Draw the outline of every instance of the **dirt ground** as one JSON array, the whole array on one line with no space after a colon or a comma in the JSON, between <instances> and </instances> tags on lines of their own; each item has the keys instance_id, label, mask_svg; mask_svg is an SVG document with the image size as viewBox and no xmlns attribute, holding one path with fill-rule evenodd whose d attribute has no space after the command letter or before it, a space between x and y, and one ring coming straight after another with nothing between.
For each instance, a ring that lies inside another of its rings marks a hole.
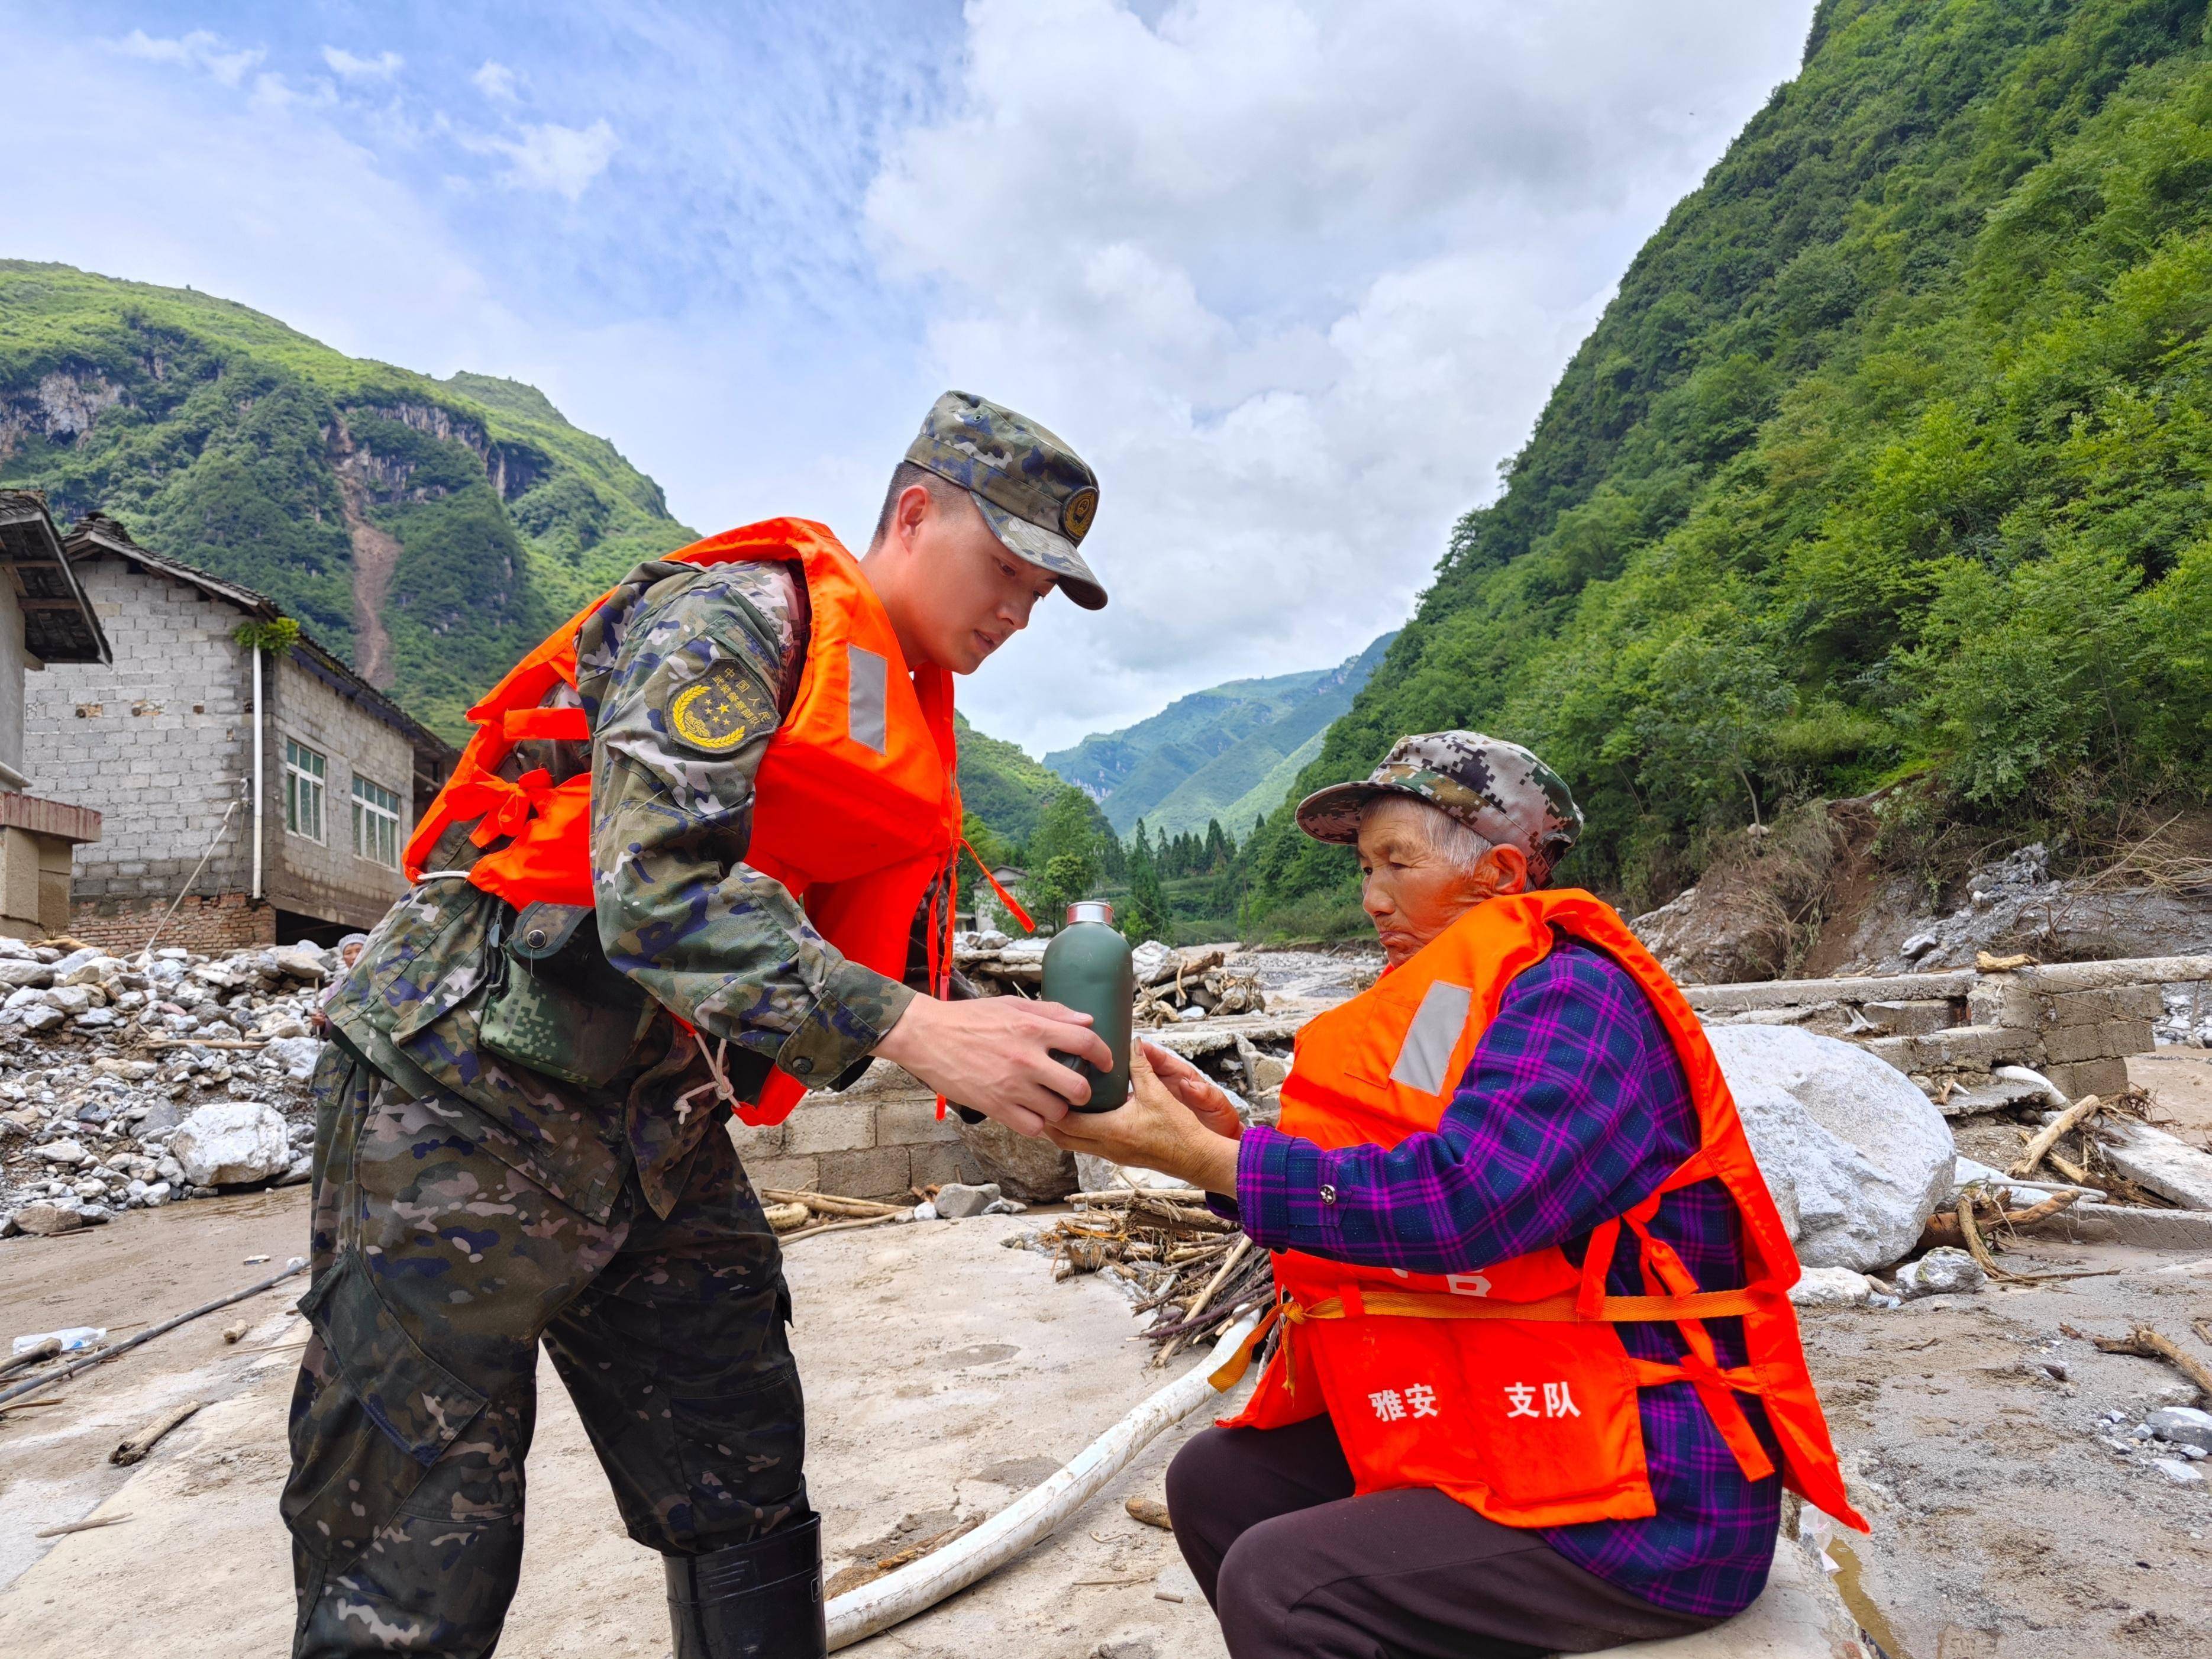
<instances>
[{"instance_id":1,"label":"dirt ground","mask_svg":"<svg viewBox=\"0 0 2212 1659\"><path fill-rule=\"evenodd\" d=\"M2212 1656L2212 1486L2176 1486L2127 1433L2148 1409L2186 1397L2176 1375L2154 1361L2099 1353L2086 1339L2147 1322L2212 1359L2191 1322L2212 1316L2212 1259L2047 1243L2009 1258L2020 1271L2088 1275L1874 1310L1808 1310L1808 1352L1873 1535L1844 1540L1853 1611L1893 1659L1984 1659L1984 1656ZM296 1284L202 1321L38 1398L58 1404L12 1413L0 1431L0 1651L25 1659L70 1659L89 1649L243 1658L285 1650L290 1604L285 1540L276 1516L289 1381L304 1328L289 1311ZM1120 1297L1094 1279L1054 1285L1042 1257L999 1247L1034 1218L876 1227L799 1242L789 1256L810 1410L810 1471L835 1572L1009 1502L1160 1383ZM1165 1461L1204 1418L1165 1439L1054 1538L985 1583L854 1652L924 1659L1088 1659L1103 1645L1164 1659L1221 1655L1219 1637L1166 1534L1131 1522L1121 1505L1132 1492L1158 1496ZM119 1334L263 1276L303 1248L303 1188L134 1213L98 1231L0 1244L0 1335L91 1322ZM657 1561L627 1540L564 1393L548 1370L531 1467L532 1530L504 1652L659 1659L668 1647ZM2176 1117L2212 1109L2212 1058L2152 1056L2143 1076ZM136 1470L108 1467L106 1451L167 1405L194 1397L212 1402ZM128 1522L52 1540L35 1531L97 1514ZM234 1347L220 1333L236 1319L251 1328Z\"/></svg>"},{"instance_id":2,"label":"dirt ground","mask_svg":"<svg viewBox=\"0 0 2212 1659\"><path fill-rule=\"evenodd\" d=\"M296 1285L206 1319L38 1397L60 1404L13 1414L0 1431L0 1650L14 1659L73 1659L88 1651L261 1659L288 1649L291 1600L286 1539L276 1516L291 1374L306 1328L289 1313ZM999 1248L1018 1220L987 1218L861 1229L797 1243L787 1261L799 1319L793 1334L809 1395L809 1482L823 1512L830 1572L1009 1503L1174 1374L1150 1369L1122 1298L1095 1279L1054 1285L1042 1256ZM1223 1654L1214 1624L1167 1534L1131 1521L1121 1504L1132 1492L1159 1497L1165 1461L1204 1417L1163 1439L1071 1524L1019 1562L928 1614L849 1651L876 1656L1083 1659L1104 1642L1147 1643L1160 1657ZM0 1243L0 1333L157 1318L266 1275L243 1258L270 1253L277 1267L304 1245L305 1189L137 1212L85 1234ZM660 1659L670 1649L658 1559L629 1541L566 1395L550 1368L542 1372L524 1574L501 1650L536 1658ZM192 1397L214 1401L132 1470L110 1468L106 1452L167 1406ZM46 1541L35 1531L96 1514L129 1522ZM222 1327L243 1316L252 1327L236 1347L222 1342Z\"/></svg>"}]
</instances>

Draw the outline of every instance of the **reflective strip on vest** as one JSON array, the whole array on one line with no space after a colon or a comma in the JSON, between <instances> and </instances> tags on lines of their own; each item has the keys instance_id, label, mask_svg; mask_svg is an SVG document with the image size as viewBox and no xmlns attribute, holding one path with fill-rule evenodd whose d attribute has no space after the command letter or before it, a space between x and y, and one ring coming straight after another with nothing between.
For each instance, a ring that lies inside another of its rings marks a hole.
<instances>
[{"instance_id":1,"label":"reflective strip on vest","mask_svg":"<svg viewBox=\"0 0 2212 1659\"><path fill-rule=\"evenodd\" d=\"M1438 981L1430 985L1406 1034L1391 1074L1391 1082L1422 1093L1440 1094L1446 1087L1450 1056L1468 1022L1472 1001L1471 988Z\"/></svg>"},{"instance_id":2,"label":"reflective strip on vest","mask_svg":"<svg viewBox=\"0 0 2212 1659\"><path fill-rule=\"evenodd\" d=\"M853 740L882 754L887 743L887 664L884 658L856 644L848 646L848 734Z\"/></svg>"}]
</instances>

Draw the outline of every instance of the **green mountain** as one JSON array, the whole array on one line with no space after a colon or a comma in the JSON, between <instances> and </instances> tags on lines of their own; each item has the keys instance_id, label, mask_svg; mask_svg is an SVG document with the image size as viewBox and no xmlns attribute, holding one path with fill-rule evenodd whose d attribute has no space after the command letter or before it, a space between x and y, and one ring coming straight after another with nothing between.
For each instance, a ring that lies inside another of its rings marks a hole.
<instances>
[{"instance_id":1,"label":"green mountain","mask_svg":"<svg viewBox=\"0 0 2212 1659\"><path fill-rule=\"evenodd\" d=\"M1601 319L1570 362L1497 501L1460 521L1415 615L1297 787L1359 775L1401 732L1471 726L1528 742L1570 779L1590 824L1568 877L1648 903L1689 880L1714 836L1801 799L1906 784L1887 799L1885 843L1933 848L1947 837L2056 835L2081 848L2118 836L2131 813L2202 803L2212 788L2212 106L2203 0L1823 0L1796 79L1781 88L1633 260ZM1343 854L1304 843L1279 811L1252 852L1261 902L1312 914L1350 881Z\"/></svg>"},{"instance_id":2,"label":"green mountain","mask_svg":"<svg viewBox=\"0 0 2212 1659\"><path fill-rule=\"evenodd\" d=\"M965 811L981 818L1010 850L1026 845L1038 826L1046 806L1065 786L1062 781L1014 744L980 732L956 711L955 719L958 754L957 776Z\"/></svg>"},{"instance_id":3,"label":"green mountain","mask_svg":"<svg viewBox=\"0 0 2212 1659\"><path fill-rule=\"evenodd\" d=\"M576 429L533 387L466 373L442 380L340 354L261 313L200 293L110 279L63 266L0 259L0 483L44 489L62 520L97 507L118 518L145 546L265 592L429 726L459 738L463 708L556 623L640 561L696 538L669 514L660 489L603 440Z\"/></svg>"},{"instance_id":4,"label":"green mountain","mask_svg":"<svg viewBox=\"0 0 2212 1659\"><path fill-rule=\"evenodd\" d=\"M1322 732L1346 711L1393 640L1389 634L1334 668L1228 683L1180 698L1159 714L1117 732L1091 735L1072 748L1046 755L1045 766L1091 795L1117 832L1128 836L1141 817L1155 834L1203 833L1210 818L1237 835L1280 803L1300 769L1319 754Z\"/></svg>"}]
</instances>

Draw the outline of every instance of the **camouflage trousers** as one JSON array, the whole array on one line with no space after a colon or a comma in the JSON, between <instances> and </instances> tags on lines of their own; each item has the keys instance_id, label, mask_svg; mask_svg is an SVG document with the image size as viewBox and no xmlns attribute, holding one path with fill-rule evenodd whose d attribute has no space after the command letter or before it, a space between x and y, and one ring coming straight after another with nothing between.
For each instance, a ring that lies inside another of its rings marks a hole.
<instances>
[{"instance_id":1,"label":"camouflage trousers","mask_svg":"<svg viewBox=\"0 0 2212 1659\"><path fill-rule=\"evenodd\" d=\"M801 1390L784 1329L790 1310L778 1247L726 1135L708 1133L689 1161L679 1200L665 1219L645 1204L633 1171L608 1221L594 1222L485 1151L500 1133L456 1098L410 1098L331 1043L318 1073L312 1287L301 1303L313 1328L295 1391L283 1516L295 1538L298 1659L372 1653L477 1658L493 1651L516 1585L523 1542L526 1457L533 1431L538 1347L542 1340L579 1411L633 1540L666 1555L702 1554L807 1518Z\"/></svg>"}]
</instances>

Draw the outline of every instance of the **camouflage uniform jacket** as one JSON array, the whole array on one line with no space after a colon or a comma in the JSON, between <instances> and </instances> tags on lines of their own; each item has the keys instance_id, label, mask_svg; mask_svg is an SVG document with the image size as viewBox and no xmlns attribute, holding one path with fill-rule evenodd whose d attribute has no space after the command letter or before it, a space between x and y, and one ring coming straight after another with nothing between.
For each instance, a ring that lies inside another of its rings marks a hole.
<instances>
[{"instance_id":1,"label":"camouflage uniform jacket","mask_svg":"<svg viewBox=\"0 0 2212 1659\"><path fill-rule=\"evenodd\" d=\"M813 928L787 889L746 864L758 766L777 723L797 696L809 627L804 586L793 567L744 562L703 568L654 561L635 569L579 630L578 690L593 734L589 744L526 743L503 768L513 776L544 766L556 782L590 765L597 927L577 927L577 947L614 988L640 988L639 1036L614 1076L597 1084L562 1079L485 1048L486 1020L516 971L514 908L461 879L428 875L387 914L325 1011L337 1033L361 1057L417 1096L441 1087L487 1117L487 1148L584 1212L604 1220L619 1195L625 1158L635 1157L647 1200L665 1217L677 1198L684 1158L719 1113L696 1089L711 1079L698 1043L667 1015L677 1014L711 1044L727 1042L726 1073L740 1096L754 1096L773 1065L817 1085L854 1077L915 992L843 957ZM736 750L707 757L671 734L666 712L676 694L719 665L735 662L778 714ZM427 872L464 871L477 855L465 823L451 827L427 861ZM574 702L564 686L549 702ZM594 994L594 1010L619 999Z\"/></svg>"}]
</instances>

